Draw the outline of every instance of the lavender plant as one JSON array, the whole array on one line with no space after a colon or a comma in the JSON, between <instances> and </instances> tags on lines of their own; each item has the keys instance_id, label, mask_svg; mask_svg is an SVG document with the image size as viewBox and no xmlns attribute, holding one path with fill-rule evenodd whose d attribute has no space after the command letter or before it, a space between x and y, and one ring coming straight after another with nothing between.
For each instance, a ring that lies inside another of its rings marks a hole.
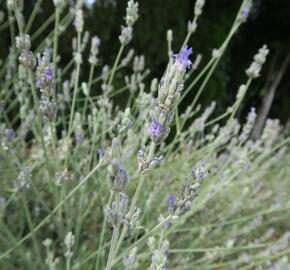
<instances>
[{"instance_id":1,"label":"lavender plant","mask_svg":"<svg viewBox=\"0 0 290 270\"><path fill-rule=\"evenodd\" d=\"M239 87L233 104L224 110L223 114L214 117L215 101L203 110L198 102L233 37L246 22L251 10L252 0L243 0L229 33L223 42L212 50L212 59L204 60L191 46L191 38L198 26L198 20L206 6L205 0L197 0L193 12L193 18L188 22L187 33L183 43L173 48L173 30L167 31L168 64L162 77L149 80L145 61L146 53L136 56L129 44L138 30L139 6L137 1L129 0L126 9L125 22L119 35L120 47L113 64L103 59L100 50L103 45L97 33L89 33L84 30L83 0L73 2L54 0L55 9L51 18L33 34L31 28L42 4L42 0L37 0L29 18L24 17L25 2L20 0L7 0L7 9L0 14L0 23L8 26L0 27L1 31L10 31L11 45L7 58L1 60L0 105L0 177L1 181L0 200L0 269L149 269L153 270L176 269L289 269L289 228L286 221L290 206L289 196L290 162L289 145L289 131L280 124L279 120L268 119L260 138L254 140L251 135L256 121L255 107L251 109L245 122L240 122L237 116L253 80L259 77L269 51L266 45L262 46L245 72L246 82ZM75 36L72 41L71 60L64 65L59 54L60 38L71 24L75 28ZM178 106L191 90L195 96L183 112ZM124 108L114 100L125 92L129 97ZM115 80L117 74L123 78L123 86L118 89ZM45 41L38 43L35 38L41 34L46 35ZM90 74L81 73L87 65Z\"/></svg>"}]
</instances>

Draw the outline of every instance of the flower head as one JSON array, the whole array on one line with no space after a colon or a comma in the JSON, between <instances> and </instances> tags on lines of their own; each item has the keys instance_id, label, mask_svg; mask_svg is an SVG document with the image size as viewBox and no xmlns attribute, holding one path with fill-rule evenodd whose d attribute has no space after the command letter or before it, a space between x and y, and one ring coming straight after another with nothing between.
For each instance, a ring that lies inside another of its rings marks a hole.
<instances>
[{"instance_id":1,"label":"flower head","mask_svg":"<svg viewBox=\"0 0 290 270\"><path fill-rule=\"evenodd\" d=\"M192 53L192 48L188 48L188 45L187 45L177 54L173 54L173 59L174 57L175 62L181 69L185 70L191 67L192 63L190 59L188 59L189 55L193 54Z\"/></svg>"},{"instance_id":2,"label":"flower head","mask_svg":"<svg viewBox=\"0 0 290 270\"><path fill-rule=\"evenodd\" d=\"M156 137L160 137L162 134L164 127L162 124L155 119L154 118L149 127L149 132L150 136Z\"/></svg>"},{"instance_id":3,"label":"flower head","mask_svg":"<svg viewBox=\"0 0 290 270\"><path fill-rule=\"evenodd\" d=\"M176 205L177 199L175 195L174 194L170 194L168 197L167 201L167 205L169 213L173 213L174 211L174 209Z\"/></svg>"},{"instance_id":4,"label":"flower head","mask_svg":"<svg viewBox=\"0 0 290 270\"><path fill-rule=\"evenodd\" d=\"M54 77L54 71L52 67L47 67L45 71L45 77L47 81L53 81Z\"/></svg>"}]
</instances>

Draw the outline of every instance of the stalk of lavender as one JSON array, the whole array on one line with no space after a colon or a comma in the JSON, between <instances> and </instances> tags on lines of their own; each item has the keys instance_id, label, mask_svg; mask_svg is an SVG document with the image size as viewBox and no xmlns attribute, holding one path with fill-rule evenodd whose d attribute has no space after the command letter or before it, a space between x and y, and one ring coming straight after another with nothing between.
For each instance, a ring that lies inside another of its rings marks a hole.
<instances>
[{"instance_id":1,"label":"stalk of lavender","mask_svg":"<svg viewBox=\"0 0 290 270\"><path fill-rule=\"evenodd\" d=\"M119 38L121 45L112 69L109 79L107 87L107 95L109 91L110 91L113 80L117 66L121 58L124 49L126 45L128 45L132 39L133 31L133 27L137 20L139 16L138 12L138 8L139 4L133 0L129 0L128 3L126 11L126 16L125 18L126 22L126 26L122 26L121 33L119 37Z\"/></svg>"},{"instance_id":2,"label":"stalk of lavender","mask_svg":"<svg viewBox=\"0 0 290 270\"><path fill-rule=\"evenodd\" d=\"M194 34L197 28L197 21L200 15L202 14L203 8L205 4L205 0L197 0L195 4L194 13L194 17L192 21L188 21L187 34L187 35L182 46L183 49L189 41L192 35L193 34Z\"/></svg>"},{"instance_id":3,"label":"stalk of lavender","mask_svg":"<svg viewBox=\"0 0 290 270\"><path fill-rule=\"evenodd\" d=\"M228 109L226 112L214 119L208 122L205 126L213 125L213 124L226 117L230 115L230 119L233 119L243 100L251 84L252 80L253 80L260 76L260 74L262 67L266 60L269 50L267 46L263 44L263 47L259 49L258 53L255 55L253 61L250 66L246 71L247 77L248 75L248 80L246 83L241 85L238 90L235 103L230 107Z\"/></svg>"},{"instance_id":4,"label":"stalk of lavender","mask_svg":"<svg viewBox=\"0 0 290 270\"><path fill-rule=\"evenodd\" d=\"M141 174L135 193L133 197L128 216L128 220L131 218L144 183L145 175L148 171L159 165L163 158L162 156L154 157L156 147L166 139L170 131L170 125L174 116L173 110L181 94L183 87L184 77L187 69L191 67L192 63L189 57L192 53L192 48L185 47L177 54L173 54L173 64L170 60L166 71L159 86L158 95L155 107L153 109L150 114L151 118L151 122L148 128L149 136L151 140L149 150L147 154L144 148L139 151L138 156L138 167L141 172ZM118 251L121 246L128 229L126 223L123 228L117 244L115 253L113 257L116 256Z\"/></svg>"},{"instance_id":5,"label":"stalk of lavender","mask_svg":"<svg viewBox=\"0 0 290 270\"><path fill-rule=\"evenodd\" d=\"M252 0L243 0L239 10L232 27L228 35L225 40L222 44L219 49L214 49L212 54L212 58L210 60L207 64L193 81L185 90L183 95L179 101L179 103L184 99L191 90L204 75L207 74L203 82L199 88L197 92L191 105L193 108L196 104L198 99L204 90L206 85L218 64L226 49L230 41L241 25L246 22L249 16L251 10L252 4Z\"/></svg>"},{"instance_id":6,"label":"stalk of lavender","mask_svg":"<svg viewBox=\"0 0 290 270\"><path fill-rule=\"evenodd\" d=\"M39 113L39 103L35 88L34 81L34 77L32 73L32 69L36 66L36 62L35 58L33 54L30 50L31 46L31 41L30 36L24 33L24 28L21 11L23 8L23 1L7 1L7 8L10 10L14 10L16 19L18 25L19 31L19 35L15 39L15 43L17 48L21 52L19 57L19 61L26 69L28 73L32 91L32 94L37 115L38 121L38 129L44 154L46 161L48 161L48 157L44 141L44 137L42 127L41 117Z\"/></svg>"},{"instance_id":7,"label":"stalk of lavender","mask_svg":"<svg viewBox=\"0 0 290 270\"><path fill-rule=\"evenodd\" d=\"M54 29L53 46L53 65L56 70L57 55L58 47L58 37L59 33L58 32L60 16L61 12L64 7L65 3L63 0L53 0L55 7L55 22Z\"/></svg>"},{"instance_id":8,"label":"stalk of lavender","mask_svg":"<svg viewBox=\"0 0 290 270\"><path fill-rule=\"evenodd\" d=\"M77 34L77 50L74 56L74 58L76 65L76 72L74 84L73 98L72 101L70 116L68 129L67 138L69 138L71 134L72 130L72 126L74 115L76 100L77 93L79 81L81 62L82 64L81 45L81 37L83 30L84 25L83 12L81 8L81 6L77 5L76 15L75 20L75 27ZM69 157L66 157L66 164L67 162L67 158Z\"/></svg>"},{"instance_id":9,"label":"stalk of lavender","mask_svg":"<svg viewBox=\"0 0 290 270\"><path fill-rule=\"evenodd\" d=\"M113 231L107 263L105 269L107 270L111 269L111 267L113 260L113 256L115 252L115 249L119 235L119 230L121 225L124 221L128 203L128 198L124 191L126 187L128 180L127 174L121 162L121 147L120 142L118 138L114 138L109 152L106 156L108 160L108 165L107 182L110 189L115 197L115 201L111 205L107 206L105 210L106 218L113 227Z\"/></svg>"},{"instance_id":10,"label":"stalk of lavender","mask_svg":"<svg viewBox=\"0 0 290 270\"><path fill-rule=\"evenodd\" d=\"M266 60L268 53L269 55L269 50L266 45L263 45L263 47L259 49L258 53L255 55L253 61L250 66L246 71L247 77L248 75L248 80L246 84L240 86L237 96L237 101L235 105L233 106L231 114L231 119L234 117L242 102L251 83L253 79L259 78L262 67Z\"/></svg>"},{"instance_id":11,"label":"stalk of lavender","mask_svg":"<svg viewBox=\"0 0 290 270\"><path fill-rule=\"evenodd\" d=\"M85 101L83 111L83 117L84 117L86 113L87 107L90 91L92 84L92 80L94 75L94 71L96 66L97 65L99 60L98 58L100 42L101 42L99 38L96 36L94 36L91 41L91 48L90 55L88 60L90 64L90 69L88 82L87 91L85 94Z\"/></svg>"}]
</instances>

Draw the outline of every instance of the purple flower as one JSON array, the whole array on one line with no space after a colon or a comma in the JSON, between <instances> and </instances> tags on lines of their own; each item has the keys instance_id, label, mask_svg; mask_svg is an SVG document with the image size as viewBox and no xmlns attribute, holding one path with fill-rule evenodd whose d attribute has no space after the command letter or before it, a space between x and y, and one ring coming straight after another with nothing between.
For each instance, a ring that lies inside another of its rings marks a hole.
<instances>
[{"instance_id":1,"label":"purple flower","mask_svg":"<svg viewBox=\"0 0 290 270\"><path fill-rule=\"evenodd\" d=\"M149 127L149 132L150 136L156 137L160 137L164 129L164 126L159 122L155 119L154 118Z\"/></svg>"},{"instance_id":2,"label":"purple flower","mask_svg":"<svg viewBox=\"0 0 290 270\"><path fill-rule=\"evenodd\" d=\"M41 78L37 78L36 81L36 85L38 88L42 88L40 87L44 84L43 83Z\"/></svg>"},{"instance_id":3,"label":"purple flower","mask_svg":"<svg viewBox=\"0 0 290 270\"><path fill-rule=\"evenodd\" d=\"M185 70L191 67L192 63L190 59L188 59L189 55L193 54L192 53L192 48L188 48L188 45L187 45L177 54L173 54L173 58L174 58L176 64L178 64L181 69Z\"/></svg>"},{"instance_id":4,"label":"purple flower","mask_svg":"<svg viewBox=\"0 0 290 270\"><path fill-rule=\"evenodd\" d=\"M15 137L15 133L13 129L9 129L9 138L11 142L14 138Z\"/></svg>"},{"instance_id":5,"label":"purple flower","mask_svg":"<svg viewBox=\"0 0 290 270\"><path fill-rule=\"evenodd\" d=\"M54 77L54 72L53 68L49 67L47 67L45 71L45 74L46 80L51 81L53 81Z\"/></svg>"},{"instance_id":6,"label":"purple flower","mask_svg":"<svg viewBox=\"0 0 290 270\"><path fill-rule=\"evenodd\" d=\"M170 194L168 198L168 202L167 200L168 206L174 206L176 202L176 196L174 194Z\"/></svg>"},{"instance_id":7,"label":"purple flower","mask_svg":"<svg viewBox=\"0 0 290 270\"><path fill-rule=\"evenodd\" d=\"M174 209L176 205L176 201L177 199L175 195L174 194L170 194L168 197L167 201L167 205L169 213L171 213L171 215L174 211Z\"/></svg>"},{"instance_id":8,"label":"purple flower","mask_svg":"<svg viewBox=\"0 0 290 270\"><path fill-rule=\"evenodd\" d=\"M249 10L242 10L241 14L243 18L247 19L249 15Z\"/></svg>"}]
</instances>

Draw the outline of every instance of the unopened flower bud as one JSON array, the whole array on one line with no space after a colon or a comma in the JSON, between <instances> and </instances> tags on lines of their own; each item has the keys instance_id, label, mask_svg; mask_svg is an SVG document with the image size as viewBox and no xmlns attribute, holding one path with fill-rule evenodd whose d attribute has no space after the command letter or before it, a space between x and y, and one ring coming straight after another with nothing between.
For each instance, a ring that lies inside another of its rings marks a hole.
<instances>
[{"instance_id":1,"label":"unopened flower bud","mask_svg":"<svg viewBox=\"0 0 290 270\"><path fill-rule=\"evenodd\" d=\"M36 60L31 51L24 51L20 54L19 58L18 58L20 63L27 67L32 69L33 68L34 68L36 64Z\"/></svg>"},{"instance_id":2,"label":"unopened flower bud","mask_svg":"<svg viewBox=\"0 0 290 270\"><path fill-rule=\"evenodd\" d=\"M84 23L83 13L82 9L78 9L76 12L75 17L74 25L77 32L80 33L83 31Z\"/></svg>"},{"instance_id":3,"label":"unopened flower bud","mask_svg":"<svg viewBox=\"0 0 290 270\"><path fill-rule=\"evenodd\" d=\"M23 8L23 0L7 0L7 9L10 10L22 10Z\"/></svg>"},{"instance_id":4,"label":"unopened flower bud","mask_svg":"<svg viewBox=\"0 0 290 270\"><path fill-rule=\"evenodd\" d=\"M128 44L132 39L133 31L132 27L129 26L127 27L122 26L121 35L120 34L119 39L122 45L124 46Z\"/></svg>"},{"instance_id":5,"label":"unopened flower bud","mask_svg":"<svg viewBox=\"0 0 290 270\"><path fill-rule=\"evenodd\" d=\"M31 47L31 45L30 36L26 34L22 34L24 35L18 36L15 38L16 43L16 47L21 51L28 51Z\"/></svg>"}]
</instances>

